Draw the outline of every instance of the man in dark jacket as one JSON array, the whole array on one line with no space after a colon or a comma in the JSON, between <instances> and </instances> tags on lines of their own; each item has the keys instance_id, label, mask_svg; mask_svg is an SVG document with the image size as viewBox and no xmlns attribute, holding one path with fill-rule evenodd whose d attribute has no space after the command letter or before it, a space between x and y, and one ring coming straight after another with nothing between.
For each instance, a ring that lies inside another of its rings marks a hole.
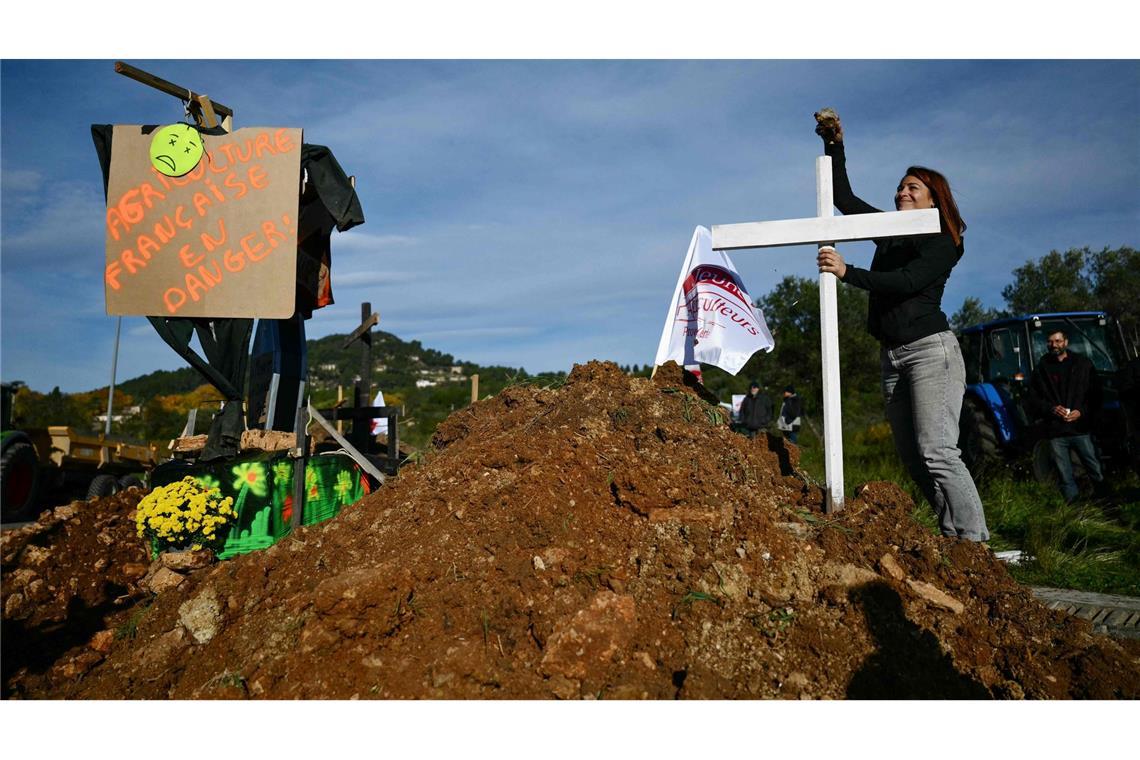
<instances>
[{"instance_id":1,"label":"man in dark jacket","mask_svg":"<svg viewBox=\"0 0 1140 760\"><path fill-rule=\"evenodd\" d=\"M762 392L758 381L754 380L751 384L748 395L743 399L740 409L739 424L745 434L752 439L757 433L768 428L772 418L772 407L771 402L767 395Z\"/></svg>"},{"instance_id":2,"label":"man in dark jacket","mask_svg":"<svg viewBox=\"0 0 1140 760\"><path fill-rule=\"evenodd\" d=\"M1070 502L1080 493L1072 473L1071 452L1075 452L1098 487L1103 483L1102 469L1090 435L1100 403L1099 380L1091 361L1082 355L1067 351L1068 341L1064 332L1056 331L1049 335L1047 342L1049 353L1042 357L1031 379L1029 400L1031 408L1043 419L1042 432L1050 444L1052 457L1060 473L1062 494Z\"/></svg>"}]
</instances>

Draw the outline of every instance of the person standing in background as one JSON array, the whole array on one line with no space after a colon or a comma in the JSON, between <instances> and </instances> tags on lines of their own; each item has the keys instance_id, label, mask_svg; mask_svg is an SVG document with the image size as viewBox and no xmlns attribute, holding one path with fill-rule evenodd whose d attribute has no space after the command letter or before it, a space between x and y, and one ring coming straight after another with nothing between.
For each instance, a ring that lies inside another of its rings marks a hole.
<instances>
[{"instance_id":1,"label":"person standing in background","mask_svg":"<svg viewBox=\"0 0 1140 760\"><path fill-rule=\"evenodd\" d=\"M798 443L798 433L801 426L802 403L793 386L789 385L784 388L783 400L777 419L777 426L783 433L785 438L794 443Z\"/></svg>"},{"instance_id":2,"label":"person standing in background","mask_svg":"<svg viewBox=\"0 0 1140 760\"><path fill-rule=\"evenodd\" d=\"M740 425L744 432L749 438L753 438L760 432L767 429L771 422L772 416L772 405L768 396L762 392L760 384L757 380L753 380L750 386L748 394L741 403L740 414Z\"/></svg>"},{"instance_id":3,"label":"person standing in background","mask_svg":"<svg viewBox=\"0 0 1140 760\"><path fill-rule=\"evenodd\" d=\"M1091 361L1086 357L1068 350L1068 341L1065 332L1058 330L1047 336L1048 353L1041 358L1030 380L1029 405L1043 419L1043 433L1050 445L1050 453L1059 473L1061 489L1066 502L1072 502L1080 493L1074 478L1071 459L1073 452L1078 456L1099 492L1104 480L1101 466L1090 434L1100 402L1099 378Z\"/></svg>"}]
</instances>

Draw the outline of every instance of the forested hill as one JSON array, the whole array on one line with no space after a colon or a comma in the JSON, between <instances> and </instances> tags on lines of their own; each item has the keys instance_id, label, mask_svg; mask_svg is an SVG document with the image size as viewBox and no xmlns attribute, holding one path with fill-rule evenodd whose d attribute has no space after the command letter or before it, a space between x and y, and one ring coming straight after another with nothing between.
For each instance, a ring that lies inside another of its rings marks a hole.
<instances>
[{"instance_id":1,"label":"forested hill","mask_svg":"<svg viewBox=\"0 0 1140 760\"><path fill-rule=\"evenodd\" d=\"M472 362L456 361L453 356L424 346L418 340L406 341L391 333L375 329L372 334L372 384L384 390L416 385L416 381L449 378L468 378L472 374L480 374L482 380L487 381L495 378L525 376L525 369L495 366L484 367ZM362 344L358 341L344 349L347 334L334 334L307 341L310 386L316 391L334 389L339 385L349 389L362 369ZM117 390L132 397L137 402L144 402L156 396L189 393L206 382L198 372L188 366L172 371L160 370L117 383Z\"/></svg>"},{"instance_id":2,"label":"forested hill","mask_svg":"<svg viewBox=\"0 0 1140 760\"><path fill-rule=\"evenodd\" d=\"M418 341L405 341L390 333L377 330L372 333L370 400L376 389L383 390L386 404L402 408L401 435L413 445L424 445L440 420L470 402L471 376L478 373L480 397L496 393L509 384L525 381L547 384L560 381L566 373L546 373L533 377L522 368L486 366L456 360L453 356L424 346ZM161 370L117 383L113 433L139 439L168 440L179 433L190 408L200 408L202 420L217 410L220 395L191 367L171 371ZM351 401L354 383L362 369L362 344L358 341L345 348L346 334L335 334L307 341L309 393L318 408L332 407L338 397L338 389ZM16 407L25 427L64 424L84 429L100 428L100 414L105 414L107 386L80 394L38 393L25 388L17 397Z\"/></svg>"},{"instance_id":3,"label":"forested hill","mask_svg":"<svg viewBox=\"0 0 1140 760\"><path fill-rule=\"evenodd\" d=\"M117 382L117 390L137 399L149 399L161 395L188 393L203 384L204 380L197 371L188 366L174 371L160 370L125 381ZM106 385L102 390L106 393Z\"/></svg>"}]
</instances>

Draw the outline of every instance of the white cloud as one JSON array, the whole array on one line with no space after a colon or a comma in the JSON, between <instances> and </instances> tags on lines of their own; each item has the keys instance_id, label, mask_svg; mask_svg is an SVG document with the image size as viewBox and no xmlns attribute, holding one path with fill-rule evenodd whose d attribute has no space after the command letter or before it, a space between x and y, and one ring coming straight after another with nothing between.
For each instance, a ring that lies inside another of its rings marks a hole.
<instances>
[{"instance_id":1,"label":"white cloud","mask_svg":"<svg viewBox=\"0 0 1140 760\"><path fill-rule=\"evenodd\" d=\"M0 176L0 187L2 187L6 202L19 203L29 195L36 195L42 186L43 178L39 172L28 170L5 169Z\"/></svg>"},{"instance_id":2,"label":"white cloud","mask_svg":"<svg viewBox=\"0 0 1140 760\"><path fill-rule=\"evenodd\" d=\"M22 204L10 209L6 201L4 211L3 265L7 273L37 269L68 269L92 274L96 283L101 283L100 275L105 262L105 246L103 224L105 205L101 196L89 185L72 182L63 182L38 194L35 204Z\"/></svg>"},{"instance_id":3,"label":"white cloud","mask_svg":"<svg viewBox=\"0 0 1140 760\"><path fill-rule=\"evenodd\" d=\"M413 274L404 272L389 272L361 271L337 275L333 282L340 289L351 289L361 287L396 284L410 282L416 278Z\"/></svg>"}]
</instances>

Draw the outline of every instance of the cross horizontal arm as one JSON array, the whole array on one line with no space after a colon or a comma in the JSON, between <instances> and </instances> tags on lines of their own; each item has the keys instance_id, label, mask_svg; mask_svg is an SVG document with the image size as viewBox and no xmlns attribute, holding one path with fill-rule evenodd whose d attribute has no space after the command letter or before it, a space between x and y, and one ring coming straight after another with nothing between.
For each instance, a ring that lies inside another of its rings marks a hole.
<instances>
[{"instance_id":1,"label":"cross horizontal arm","mask_svg":"<svg viewBox=\"0 0 1140 760\"><path fill-rule=\"evenodd\" d=\"M368 318L363 321L361 325L350 334L341 348L347 348L355 341L362 338L374 326L378 324L379 320L379 312L371 314Z\"/></svg>"},{"instance_id":2,"label":"cross horizontal arm","mask_svg":"<svg viewBox=\"0 0 1140 760\"><path fill-rule=\"evenodd\" d=\"M786 220L718 225L712 226L712 248L719 250L728 250L862 240L885 237L928 234L940 232L939 212L936 208L830 217L816 217Z\"/></svg>"}]
</instances>

